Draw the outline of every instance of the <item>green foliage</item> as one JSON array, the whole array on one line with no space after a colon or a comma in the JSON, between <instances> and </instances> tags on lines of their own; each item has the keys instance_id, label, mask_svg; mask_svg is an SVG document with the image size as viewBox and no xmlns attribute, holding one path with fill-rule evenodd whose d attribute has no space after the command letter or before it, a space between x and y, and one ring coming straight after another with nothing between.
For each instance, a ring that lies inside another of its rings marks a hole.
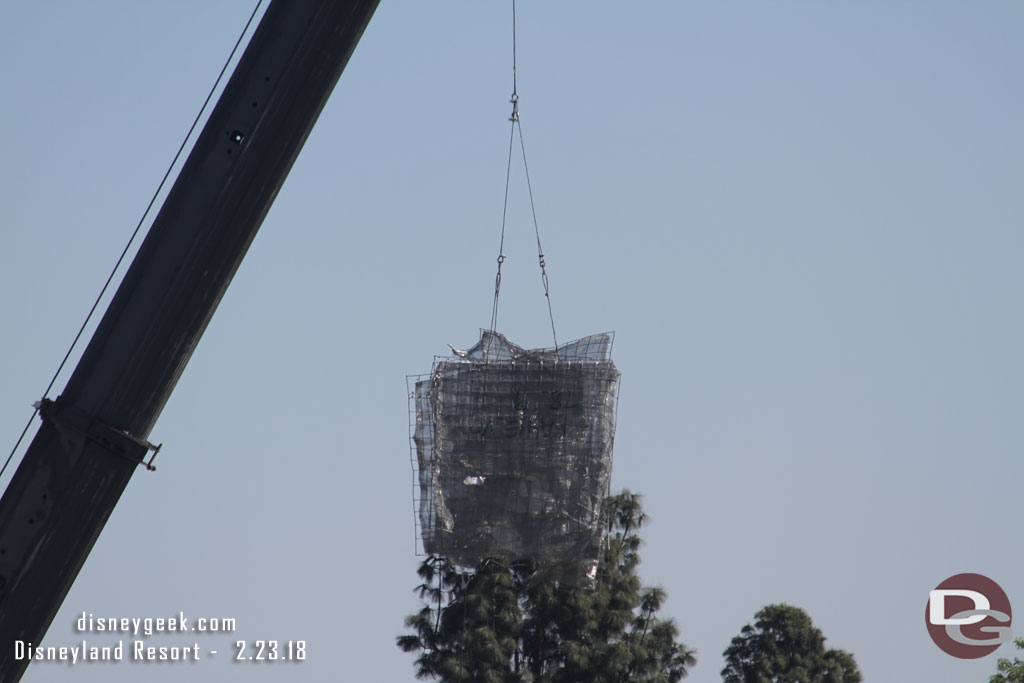
<instances>
[{"instance_id":1,"label":"green foliage","mask_svg":"<svg viewBox=\"0 0 1024 683\"><path fill-rule=\"evenodd\" d=\"M557 579L531 562L518 562L508 566L490 559L473 570L459 570L442 558L428 557L417 570L422 582L416 589L425 605L405 621L412 632L398 637L397 644L403 651L416 653L417 678L457 683L677 683L696 662L693 651L677 641L678 631L672 620L656 617L667 596L662 588L642 588L636 574L641 540L637 533L646 520L638 495L626 491L607 500L608 544L594 585Z\"/></svg>"},{"instance_id":2,"label":"green foliage","mask_svg":"<svg viewBox=\"0 0 1024 683\"><path fill-rule=\"evenodd\" d=\"M1019 658L1014 658L1012 661L1007 658L1000 658L997 662L997 673L990 677L989 683L1024 683L1024 662ZM1015 646L1019 649L1024 649L1024 638L1014 640Z\"/></svg>"},{"instance_id":3,"label":"green foliage","mask_svg":"<svg viewBox=\"0 0 1024 683\"><path fill-rule=\"evenodd\" d=\"M810 617L801 609L783 604L767 605L755 615L755 624L745 626L724 653L727 665L721 672L724 683L860 683L862 678L852 654L839 650L825 650L824 643L825 639L820 630L814 627Z\"/></svg>"}]
</instances>

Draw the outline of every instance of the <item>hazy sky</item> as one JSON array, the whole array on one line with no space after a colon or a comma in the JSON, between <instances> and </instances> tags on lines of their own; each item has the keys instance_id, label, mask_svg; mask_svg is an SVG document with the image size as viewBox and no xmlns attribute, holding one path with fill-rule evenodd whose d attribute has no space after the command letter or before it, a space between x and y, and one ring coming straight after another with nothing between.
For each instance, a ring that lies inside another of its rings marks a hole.
<instances>
[{"instance_id":1,"label":"hazy sky","mask_svg":"<svg viewBox=\"0 0 1024 683\"><path fill-rule=\"evenodd\" d=\"M1021 483L1024 478L1023 286L1024 5L1016 2L521 2L518 6L520 109L560 341L615 329L614 358L622 374L613 486L641 492L650 516L641 578L668 590L667 612L699 656L689 681L716 683L730 639L768 602L803 606L835 647L853 652L867 681L983 682L1011 647L976 662L952 659L931 643L922 620L929 590L954 573L979 572L1001 584L1018 610L1024 610ZM198 664L32 664L24 681L412 681L412 659L393 645L405 615L418 609L405 375L428 371L433 355L472 345L489 320L504 187L511 77L510 3L383 1L150 439L164 444L156 472L135 475L48 634L46 645L74 645L76 615L230 617L238 621L233 634L149 637L150 645L199 644L222 654ZM253 2L58 2L11 3L0 26L0 207L0 378L0 436L10 448L70 342L251 10ZM523 178L516 173L511 190L500 330L524 347L551 344ZM306 640L308 660L302 664L230 664L234 640Z\"/></svg>"}]
</instances>

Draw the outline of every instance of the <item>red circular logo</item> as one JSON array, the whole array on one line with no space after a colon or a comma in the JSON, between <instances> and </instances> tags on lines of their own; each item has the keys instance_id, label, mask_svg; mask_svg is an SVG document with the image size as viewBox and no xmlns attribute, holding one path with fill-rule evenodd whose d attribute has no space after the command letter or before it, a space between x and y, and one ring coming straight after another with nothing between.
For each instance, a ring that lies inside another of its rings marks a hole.
<instances>
[{"instance_id":1,"label":"red circular logo","mask_svg":"<svg viewBox=\"0 0 1024 683\"><path fill-rule=\"evenodd\" d=\"M938 647L948 654L958 658L971 659L983 657L995 651L1001 644L1012 640L1011 625L1012 613L1008 597L998 584L983 575L965 572L948 578L930 592L925 612L926 626L931 637Z\"/></svg>"}]
</instances>

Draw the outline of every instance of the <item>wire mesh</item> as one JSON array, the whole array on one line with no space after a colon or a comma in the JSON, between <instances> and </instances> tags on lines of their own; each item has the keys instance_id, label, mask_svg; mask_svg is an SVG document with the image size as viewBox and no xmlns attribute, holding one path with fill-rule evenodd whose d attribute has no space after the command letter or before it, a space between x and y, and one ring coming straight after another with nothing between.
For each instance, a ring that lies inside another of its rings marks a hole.
<instances>
[{"instance_id":1,"label":"wire mesh","mask_svg":"<svg viewBox=\"0 0 1024 683\"><path fill-rule=\"evenodd\" d=\"M526 559L549 564L578 560L596 563L603 540L602 508L610 482L619 373L610 359L613 333L597 334L550 349L525 349L509 342L503 335L483 329L479 343L467 351L453 349L453 357L435 357L431 373L409 377L411 461L414 473L414 501L417 535L424 553L444 556L461 566L474 566L488 557L511 561Z\"/></svg>"}]
</instances>

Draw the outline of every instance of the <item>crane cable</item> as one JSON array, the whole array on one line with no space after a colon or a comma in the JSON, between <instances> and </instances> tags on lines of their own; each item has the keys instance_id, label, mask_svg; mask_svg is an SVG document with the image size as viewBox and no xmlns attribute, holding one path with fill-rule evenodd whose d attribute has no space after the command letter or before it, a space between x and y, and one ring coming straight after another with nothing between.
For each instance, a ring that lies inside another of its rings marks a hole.
<instances>
[{"instance_id":1,"label":"crane cable","mask_svg":"<svg viewBox=\"0 0 1024 683\"><path fill-rule=\"evenodd\" d=\"M64 357L43 394L43 400L48 396L84 332L96 310L147 218L175 166L179 160L186 145L202 117L258 12L263 0L258 1L238 38L208 94L136 226L94 302ZM36 406L0 471L2 477L40 410Z\"/></svg>"},{"instance_id":2,"label":"crane cable","mask_svg":"<svg viewBox=\"0 0 1024 683\"><path fill-rule=\"evenodd\" d=\"M529 173L518 108L516 35L516 23L515 0L512 1L513 67L513 92L511 96L512 112L509 118L511 125L503 210L500 241L491 323L491 331L496 332L499 294L501 281L501 268L506 258L503 252L508 203L510 175L515 135L518 132L531 210L538 250L538 257L544 294L547 304L555 348L558 348L557 335L555 329L545 257L543 253Z\"/></svg>"}]
</instances>

